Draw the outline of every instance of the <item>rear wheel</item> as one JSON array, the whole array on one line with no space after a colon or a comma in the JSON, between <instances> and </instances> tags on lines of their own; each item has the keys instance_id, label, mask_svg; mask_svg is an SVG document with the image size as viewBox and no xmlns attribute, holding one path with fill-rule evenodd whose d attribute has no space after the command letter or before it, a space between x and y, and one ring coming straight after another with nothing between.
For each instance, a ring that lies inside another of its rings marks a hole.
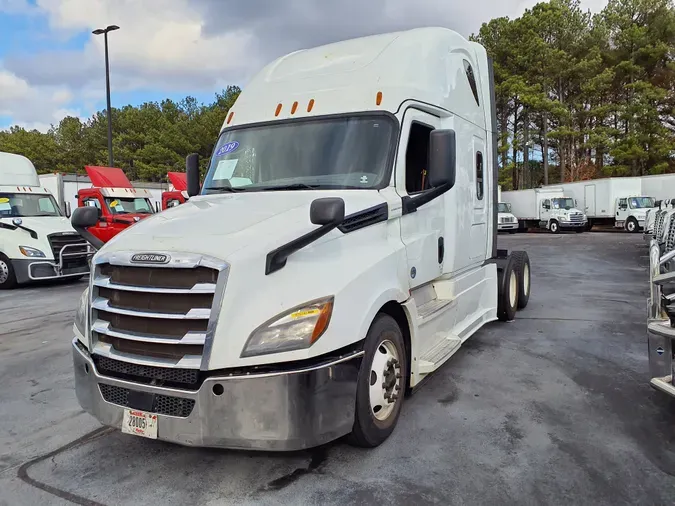
<instances>
[{"instance_id":1,"label":"rear wheel","mask_svg":"<svg viewBox=\"0 0 675 506\"><path fill-rule=\"evenodd\" d=\"M511 254L514 258L515 268L518 279L518 286L517 309L524 309L527 305L529 301L531 276L530 271L530 263L528 254L524 251L515 251Z\"/></svg>"},{"instance_id":2,"label":"rear wheel","mask_svg":"<svg viewBox=\"0 0 675 506\"><path fill-rule=\"evenodd\" d=\"M549 227L550 232L554 234L558 234L560 232L559 225L557 221L554 220L550 222Z\"/></svg>"},{"instance_id":3,"label":"rear wheel","mask_svg":"<svg viewBox=\"0 0 675 506\"><path fill-rule=\"evenodd\" d=\"M518 303L518 274L515 268L515 263L513 255L510 255L502 266L498 266L498 318L502 321L511 321L515 319Z\"/></svg>"},{"instance_id":4,"label":"rear wheel","mask_svg":"<svg viewBox=\"0 0 675 506\"><path fill-rule=\"evenodd\" d=\"M394 430L400 414L406 385L407 371L407 360L402 332L395 319L386 314L379 314L375 319L367 334L364 347L365 354L358 377L354 426L348 440L353 445L367 448L376 447L386 440Z\"/></svg>"}]
</instances>

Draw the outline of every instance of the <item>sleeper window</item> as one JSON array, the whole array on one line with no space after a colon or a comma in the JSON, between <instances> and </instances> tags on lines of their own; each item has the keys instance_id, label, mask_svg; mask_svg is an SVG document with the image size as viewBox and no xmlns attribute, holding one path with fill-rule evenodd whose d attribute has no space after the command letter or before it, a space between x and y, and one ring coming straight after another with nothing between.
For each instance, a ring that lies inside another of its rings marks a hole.
<instances>
[{"instance_id":1,"label":"sleeper window","mask_svg":"<svg viewBox=\"0 0 675 506\"><path fill-rule=\"evenodd\" d=\"M433 130L431 127L418 123L412 123L406 153L406 189L409 194L417 193L430 188L428 181L428 162L430 134Z\"/></svg>"}]
</instances>

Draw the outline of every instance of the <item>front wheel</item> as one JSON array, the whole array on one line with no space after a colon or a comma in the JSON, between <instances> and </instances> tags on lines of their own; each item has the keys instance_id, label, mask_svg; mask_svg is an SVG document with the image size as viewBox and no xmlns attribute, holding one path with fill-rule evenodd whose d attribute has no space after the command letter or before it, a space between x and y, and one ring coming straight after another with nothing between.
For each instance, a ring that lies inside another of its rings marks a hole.
<instances>
[{"instance_id":1,"label":"front wheel","mask_svg":"<svg viewBox=\"0 0 675 506\"><path fill-rule=\"evenodd\" d=\"M554 234L558 234L560 231L558 222L554 220L555 221L551 221L549 227L550 232Z\"/></svg>"},{"instance_id":2,"label":"front wheel","mask_svg":"<svg viewBox=\"0 0 675 506\"><path fill-rule=\"evenodd\" d=\"M626 225L626 229L629 233L633 233L637 232L639 228L639 224L635 218L632 217L627 220Z\"/></svg>"},{"instance_id":3,"label":"front wheel","mask_svg":"<svg viewBox=\"0 0 675 506\"><path fill-rule=\"evenodd\" d=\"M365 354L358 377L355 416L352 432L349 436L349 442L356 446L370 448L378 446L387 439L394 430L400 414L406 385L407 372L407 359L402 331L395 319L386 314L379 314L372 324L366 337L364 348Z\"/></svg>"},{"instance_id":4,"label":"front wheel","mask_svg":"<svg viewBox=\"0 0 675 506\"><path fill-rule=\"evenodd\" d=\"M9 259L4 255L0 253L0 289L10 289L16 287L16 276L12 265Z\"/></svg>"}]
</instances>

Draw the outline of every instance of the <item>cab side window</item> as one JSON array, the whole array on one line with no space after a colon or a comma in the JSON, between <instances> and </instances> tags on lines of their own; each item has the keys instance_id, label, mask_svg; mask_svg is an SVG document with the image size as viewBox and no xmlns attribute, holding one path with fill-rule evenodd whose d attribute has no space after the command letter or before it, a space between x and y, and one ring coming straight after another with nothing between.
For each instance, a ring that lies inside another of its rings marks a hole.
<instances>
[{"instance_id":1,"label":"cab side window","mask_svg":"<svg viewBox=\"0 0 675 506\"><path fill-rule=\"evenodd\" d=\"M83 201L84 206L87 206L96 207L101 210L101 205L99 200L95 198L88 198Z\"/></svg>"},{"instance_id":2,"label":"cab side window","mask_svg":"<svg viewBox=\"0 0 675 506\"><path fill-rule=\"evenodd\" d=\"M428 163L430 135L434 128L420 123L414 122L411 126L408 144L406 150L406 189L408 194L418 193L430 188L427 171Z\"/></svg>"},{"instance_id":3,"label":"cab side window","mask_svg":"<svg viewBox=\"0 0 675 506\"><path fill-rule=\"evenodd\" d=\"M551 207L550 200L546 199L547 200L542 201L542 207L545 209L550 209Z\"/></svg>"},{"instance_id":4,"label":"cab side window","mask_svg":"<svg viewBox=\"0 0 675 506\"><path fill-rule=\"evenodd\" d=\"M624 198L619 200L619 208L622 209L627 209L627 199Z\"/></svg>"}]
</instances>

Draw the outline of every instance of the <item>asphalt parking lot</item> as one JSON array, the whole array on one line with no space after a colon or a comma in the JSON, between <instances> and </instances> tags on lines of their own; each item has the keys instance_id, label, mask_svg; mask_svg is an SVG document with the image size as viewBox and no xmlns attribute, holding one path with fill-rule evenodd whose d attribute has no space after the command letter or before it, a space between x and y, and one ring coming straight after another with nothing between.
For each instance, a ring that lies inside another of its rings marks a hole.
<instances>
[{"instance_id":1,"label":"asphalt parking lot","mask_svg":"<svg viewBox=\"0 0 675 506\"><path fill-rule=\"evenodd\" d=\"M675 496L675 401L649 388L646 340L647 248L640 236L620 233L587 233L579 235L522 234L500 237L500 247L528 250L532 264L532 294L529 305L513 323L494 323L477 332L449 362L407 400L395 434L375 450L358 450L340 441L312 451L289 454L256 453L185 448L102 429L95 420L81 410L74 395L70 346L74 308L85 283L43 286L0 293L0 505L61 504L339 504L555 504L568 505L673 504Z\"/></svg>"}]
</instances>

